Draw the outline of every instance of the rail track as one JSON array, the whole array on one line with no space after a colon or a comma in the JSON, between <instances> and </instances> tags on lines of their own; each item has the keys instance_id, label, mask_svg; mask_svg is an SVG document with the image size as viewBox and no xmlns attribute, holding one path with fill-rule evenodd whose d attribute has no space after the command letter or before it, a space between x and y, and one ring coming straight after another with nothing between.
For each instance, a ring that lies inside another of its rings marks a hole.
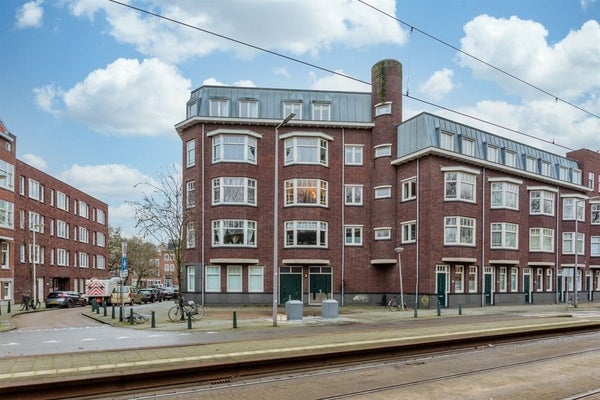
<instances>
[{"instance_id":1,"label":"rail track","mask_svg":"<svg viewBox=\"0 0 600 400\"><path fill-rule=\"evenodd\" d=\"M241 379L248 379L285 374L305 374L319 369L358 366L374 362L400 362L434 353L482 348L510 342L536 340L568 334L584 333L598 330L598 325L583 326L559 326L540 330L484 334L476 337L459 337L442 339L407 345L384 345L374 348L358 348L327 353L310 353L291 356L279 356L241 361L229 360L213 365L189 365L167 369L159 368L136 371L112 373L58 380L42 380L25 385L17 383L0 388L0 399L39 399L96 398L105 394L128 393L143 393L150 390L191 384L195 385L206 384L210 386L229 385ZM347 393L344 398L356 397L369 393ZM382 389L390 391L401 387L399 383ZM452 379L451 374L444 379Z\"/></svg>"}]
</instances>

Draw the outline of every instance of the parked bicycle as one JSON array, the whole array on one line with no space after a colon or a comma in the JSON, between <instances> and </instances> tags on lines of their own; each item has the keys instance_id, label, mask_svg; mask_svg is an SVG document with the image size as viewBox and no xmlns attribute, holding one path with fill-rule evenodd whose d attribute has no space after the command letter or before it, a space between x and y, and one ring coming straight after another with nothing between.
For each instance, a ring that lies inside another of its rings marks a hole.
<instances>
[{"instance_id":1,"label":"parked bicycle","mask_svg":"<svg viewBox=\"0 0 600 400\"><path fill-rule=\"evenodd\" d=\"M176 305L170 308L168 312L168 317L172 322L176 322L184 320L187 320L188 316L191 316L192 320L198 320L202 319L205 315L205 311L203 307L199 307L194 301L185 301L184 297L180 297L174 301Z\"/></svg>"},{"instance_id":2,"label":"parked bicycle","mask_svg":"<svg viewBox=\"0 0 600 400\"><path fill-rule=\"evenodd\" d=\"M134 313L129 314L125 319L127 323L131 323L133 317L133 322L137 324L141 324L147 322L148 318L146 315L140 314L136 312L132 312Z\"/></svg>"},{"instance_id":3,"label":"parked bicycle","mask_svg":"<svg viewBox=\"0 0 600 400\"><path fill-rule=\"evenodd\" d=\"M23 295L22 298L21 311L26 311L30 309L34 311L37 307L38 309L42 306L41 305L40 301L34 302L33 298L27 295Z\"/></svg>"},{"instance_id":4,"label":"parked bicycle","mask_svg":"<svg viewBox=\"0 0 600 400\"><path fill-rule=\"evenodd\" d=\"M403 305L400 304L400 302L397 297L394 296L388 300L387 307L392 311L404 310L405 311L408 309L405 301Z\"/></svg>"}]
</instances>

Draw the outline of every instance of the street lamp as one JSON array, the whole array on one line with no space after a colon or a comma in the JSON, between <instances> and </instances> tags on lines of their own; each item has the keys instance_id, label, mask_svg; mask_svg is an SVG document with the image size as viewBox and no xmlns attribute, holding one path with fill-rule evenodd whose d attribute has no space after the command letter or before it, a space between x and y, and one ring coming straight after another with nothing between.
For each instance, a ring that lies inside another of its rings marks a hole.
<instances>
[{"instance_id":1,"label":"street lamp","mask_svg":"<svg viewBox=\"0 0 600 400\"><path fill-rule=\"evenodd\" d=\"M400 296L400 305L403 311L405 309L404 307L404 303L403 282L401 256L402 251L403 252L404 248L402 247L398 247L394 249L398 254L398 268L399 274Z\"/></svg>"},{"instance_id":2,"label":"street lamp","mask_svg":"<svg viewBox=\"0 0 600 400\"><path fill-rule=\"evenodd\" d=\"M583 217L585 221L585 202L587 201L600 199L600 196L591 197L582 199L575 199L574 205L575 219L575 230L574 247L575 253L573 283L574 288L573 291L573 306L575 309L578 305L578 290L577 286L578 280L578 236L579 232L578 227L578 207L579 203L584 203L583 212ZM582 243L582 248L586 244Z\"/></svg>"},{"instance_id":3,"label":"street lamp","mask_svg":"<svg viewBox=\"0 0 600 400\"><path fill-rule=\"evenodd\" d=\"M288 123L292 119L295 117L296 113L291 113L275 127L274 148L275 148L274 157L274 206L273 229L273 307L273 326L277 326L277 316L278 294L278 224L279 226L278 217L278 192L279 184L278 180L279 148L278 142L279 138L279 129Z\"/></svg>"},{"instance_id":4,"label":"street lamp","mask_svg":"<svg viewBox=\"0 0 600 400\"><path fill-rule=\"evenodd\" d=\"M32 242L33 242L32 249L32 264L33 273L32 284L33 304L36 305L37 303L37 287L36 289L37 283L36 259L38 253L36 247L36 231L45 225L40 223L38 224L32 224L32 237L33 235Z\"/></svg>"}]
</instances>

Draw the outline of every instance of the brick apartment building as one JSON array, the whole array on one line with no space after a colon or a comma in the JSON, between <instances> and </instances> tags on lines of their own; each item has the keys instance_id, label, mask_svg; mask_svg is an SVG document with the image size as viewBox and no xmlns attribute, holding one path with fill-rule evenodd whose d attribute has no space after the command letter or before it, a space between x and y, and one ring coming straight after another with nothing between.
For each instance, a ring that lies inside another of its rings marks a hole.
<instances>
[{"instance_id":1,"label":"brick apartment building","mask_svg":"<svg viewBox=\"0 0 600 400\"><path fill-rule=\"evenodd\" d=\"M20 302L24 294L43 302L48 293L55 290L72 290L84 292L85 280L94 277L106 277L108 273L106 267L108 240L108 206L101 201L21 161L16 158L16 138L0 121L0 247L2 251L2 264L0 268L0 299Z\"/></svg>"},{"instance_id":2,"label":"brick apartment building","mask_svg":"<svg viewBox=\"0 0 600 400\"><path fill-rule=\"evenodd\" d=\"M182 140L183 182L187 209L193 211L193 222L188 222L182 288L186 296L202 297L206 304L270 304L276 282L279 304L291 299L317 305L325 298L335 298L342 304L379 304L391 295L403 294L408 305L417 301L421 308L468 306L533 303L541 304L565 301L577 289L579 301L594 301L600 297L600 169L600 155L584 148L562 156L424 112L405 121L402 117L402 65L394 60L383 60L372 67L372 93L210 86L203 86L193 91L187 105L187 119L175 126Z\"/></svg>"}]
</instances>

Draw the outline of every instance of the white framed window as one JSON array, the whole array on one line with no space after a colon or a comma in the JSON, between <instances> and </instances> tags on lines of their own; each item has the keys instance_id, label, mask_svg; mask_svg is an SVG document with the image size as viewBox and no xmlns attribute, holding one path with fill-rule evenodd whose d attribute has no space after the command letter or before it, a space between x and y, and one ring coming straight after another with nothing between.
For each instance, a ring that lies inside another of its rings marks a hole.
<instances>
[{"instance_id":1,"label":"white framed window","mask_svg":"<svg viewBox=\"0 0 600 400\"><path fill-rule=\"evenodd\" d=\"M10 255L9 251L10 247L8 242L6 241L1 241L0 244L0 268L3 269L9 269L10 267L10 259L9 255Z\"/></svg>"},{"instance_id":2,"label":"white framed window","mask_svg":"<svg viewBox=\"0 0 600 400\"><path fill-rule=\"evenodd\" d=\"M96 268L98 269L102 269L102 270L106 269L106 259L104 256L100 255L96 255Z\"/></svg>"},{"instance_id":3,"label":"white framed window","mask_svg":"<svg viewBox=\"0 0 600 400\"><path fill-rule=\"evenodd\" d=\"M477 276L478 274L478 270L477 266L469 266L469 292L472 293L477 292L478 282Z\"/></svg>"},{"instance_id":4,"label":"white framed window","mask_svg":"<svg viewBox=\"0 0 600 400\"><path fill-rule=\"evenodd\" d=\"M415 200L417 196L417 183L416 177L411 178L406 180L403 180L401 184L402 186L402 201L406 201Z\"/></svg>"},{"instance_id":5,"label":"white framed window","mask_svg":"<svg viewBox=\"0 0 600 400\"><path fill-rule=\"evenodd\" d=\"M496 249L500 248L513 249L518 249L518 224L508 223L503 222L501 223L491 223L491 248Z\"/></svg>"},{"instance_id":6,"label":"white framed window","mask_svg":"<svg viewBox=\"0 0 600 400\"><path fill-rule=\"evenodd\" d=\"M4 228L13 229L14 227L14 204L10 202L4 200L0 200L0 227Z\"/></svg>"},{"instance_id":7,"label":"white framed window","mask_svg":"<svg viewBox=\"0 0 600 400\"><path fill-rule=\"evenodd\" d=\"M577 233L577 237L576 235L575 232L563 232L562 254L575 254L575 247L576 245L578 255L584 255L584 245L585 237L584 233ZM575 244L575 236L577 239Z\"/></svg>"},{"instance_id":8,"label":"white framed window","mask_svg":"<svg viewBox=\"0 0 600 400\"><path fill-rule=\"evenodd\" d=\"M462 137L461 144L461 150L462 154L475 157L475 142L472 138Z\"/></svg>"},{"instance_id":9,"label":"white framed window","mask_svg":"<svg viewBox=\"0 0 600 400\"><path fill-rule=\"evenodd\" d=\"M518 268L516 267L511 267L510 272L510 288L511 292L517 292L519 287L518 282Z\"/></svg>"},{"instance_id":10,"label":"white framed window","mask_svg":"<svg viewBox=\"0 0 600 400\"><path fill-rule=\"evenodd\" d=\"M560 166L559 169L559 179L565 181L569 181L569 169L566 167Z\"/></svg>"},{"instance_id":11,"label":"white framed window","mask_svg":"<svg viewBox=\"0 0 600 400\"><path fill-rule=\"evenodd\" d=\"M363 165L363 145L345 145L345 165L354 165L359 166Z\"/></svg>"},{"instance_id":12,"label":"white framed window","mask_svg":"<svg viewBox=\"0 0 600 400\"><path fill-rule=\"evenodd\" d=\"M529 239L529 251L534 252L554 252L554 230L547 228L530 228Z\"/></svg>"},{"instance_id":13,"label":"white framed window","mask_svg":"<svg viewBox=\"0 0 600 400\"><path fill-rule=\"evenodd\" d=\"M227 292L242 292L242 266L235 265L237 266L227 266Z\"/></svg>"},{"instance_id":14,"label":"white framed window","mask_svg":"<svg viewBox=\"0 0 600 400\"><path fill-rule=\"evenodd\" d=\"M500 151L499 147L492 145L488 144L486 148L487 152L486 151L486 156L487 160L492 162L499 163L500 161Z\"/></svg>"},{"instance_id":15,"label":"white framed window","mask_svg":"<svg viewBox=\"0 0 600 400\"><path fill-rule=\"evenodd\" d=\"M258 118L259 114L259 104L257 100L239 100L239 118Z\"/></svg>"},{"instance_id":16,"label":"white framed window","mask_svg":"<svg viewBox=\"0 0 600 400\"><path fill-rule=\"evenodd\" d=\"M592 225L596 225L600 224L600 203L592 203L591 205L590 203L591 209L591 223Z\"/></svg>"},{"instance_id":17,"label":"white framed window","mask_svg":"<svg viewBox=\"0 0 600 400\"><path fill-rule=\"evenodd\" d=\"M213 137L213 155L212 159L213 163L224 162L243 162L252 164L256 164L256 154L257 138L248 135L226 134L221 134Z\"/></svg>"},{"instance_id":18,"label":"white framed window","mask_svg":"<svg viewBox=\"0 0 600 400\"><path fill-rule=\"evenodd\" d=\"M79 227L79 241L85 243L89 243L89 230L84 227Z\"/></svg>"},{"instance_id":19,"label":"white framed window","mask_svg":"<svg viewBox=\"0 0 600 400\"><path fill-rule=\"evenodd\" d=\"M391 198L392 190L392 189L391 185L387 185L385 186L379 186L374 188L374 193L375 199Z\"/></svg>"},{"instance_id":20,"label":"white framed window","mask_svg":"<svg viewBox=\"0 0 600 400\"><path fill-rule=\"evenodd\" d=\"M106 221L106 215L105 211L100 209L96 209L96 222L97 222L102 225L105 225Z\"/></svg>"},{"instance_id":21,"label":"white framed window","mask_svg":"<svg viewBox=\"0 0 600 400\"><path fill-rule=\"evenodd\" d=\"M387 227L381 227L379 228L375 228L374 231L375 236L375 240L390 240L391 238L391 228Z\"/></svg>"},{"instance_id":22,"label":"white framed window","mask_svg":"<svg viewBox=\"0 0 600 400\"><path fill-rule=\"evenodd\" d=\"M212 242L213 246L226 246L249 247L256 247L256 221L246 220L238 220L224 219L222 220L214 220L212 224L213 231L212 234Z\"/></svg>"},{"instance_id":23,"label":"white framed window","mask_svg":"<svg viewBox=\"0 0 600 400\"><path fill-rule=\"evenodd\" d=\"M449 216L444 218L444 245L466 245L470 246L475 245L475 219L471 218L456 216Z\"/></svg>"},{"instance_id":24,"label":"white framed window","mask_svg":"<svg viewBox=\"0 0 600 400\"><path fill-rule=\"evenodd\" d=\"M195 140L191 140L186 142L186 167L191 167L195 166Z\"/></svg>"},{"instance_id":25,"label":"white framed window","mask_svg":"<svg viewBox=\"0 0 600 400\"><path fill-rule=\"evenodd\" d=\"M28 197L35 200L42 202L44 201L44 188L42 184L41 184L37 181L30 178L29 180L28 178Z\"/></svg>"},{"instance_id":26,"label":"white framed window","mask_svg":"<svg viewBox=\"0 0 600 400\"><path fill-rule=\"evenodd\" d=\"M0 187L8 190L13 191L14 189L14 165L9 163L4 160L0 160Z\"/></svg>"},{"instance_id":27,"label":"white framed window","mask_svg":"<svg viewBox=\"0 0 600 400\"><path fill-rule=\"evenodd\" d=\"M221 177L213 179L212 205L219 205L232 204L239 205L247 205L256 206L257 196L256 189L257 185L257 181L254 179L242 177Z\"/></svg>"},{"instance_id":28,"label":"white framed window","mask_svg":"<svg viewBox=\"0 0 600 400\"><path fill-rule=\"evenodd\" d=\"M500 293L501 292L506 292L507 290L507 268L505 267L500 267L499 270L499 282L498 284Z\"/></svg>"},{"instance_id":29,"label":"white framed window","mask_svg":"<svg viewBox=\"0 0 600 400\"><path fill-rule=\"evenodd\" d=\"M588 172L588 187L590 190L594 190L595 184L595 176L594 172Z\"/></svg>"},{"instance_id":30,"label":"white framed window","mask_svg":"<svg viewBox=\"0 0 600 400\"><path fill-rule=\"evenodd\" d=\"M517 166L517 156L516 152L510 150L506 150L505 153L505 165L507 166L516 168Z\"/></svg>"},{"instance_id":31,"label":"white framed window","mask_svg":"<svg viewBox=\"0 0 600 400\"><path fill-rule=\"evenodd\" d=\"M392 152L392 146L389 144L385 144L381 145L375 146L374 150L375 152L374 157L376 158L383 157L387 157L391 156Z\"/></svg>"},{"instance_id":32,"label":"white framed window","mask_svg":"<svg viewBox=\"0 0 600 400\"><path fill-rule=\"evenodd\" d=\"M572 182L576 184L581 185L582 183L582 171L580 170L574 169L572 172L572 178L573 178Z\"/></svg>"},{"instance_id":33,"label":"white framed window","mask_svg":"<svg viewBox=\"0 0 600 400\"><path fill-rule=\"evenodd\" d=\"M69 224L64 221L60 220L56 220L56 236L60 238L67 239L69 239Z\"/></svg>"},{"instance_id":34,"label":"white framed window","mask_svg":"<svg viewBox=\"0 0 600 400\"><path fill-rule=\"evenodd\" d=\"M345 185L344 190L345 188L345 205L361 206L363 203L363 185Z\"/></svg>"},{"instance_id":35,"label":"white framed window","mask_svg":"<svg viewBox=\"0 0 600 400\"><path fill-rule=\"evenodd\" d=\"M476 175L460 171L449 171L445 173L445 200L453 200L475 202L475 189Z\"/></svg>"},{"instance_id":36,"label":"white framed window","mask_svg":"<svg viewBox=\"0 0 600 400\"><path fill-rule=\"evenodd\" d=\"M543 291L544 284L544 280L543 269L541 268L536 268L536 281L535 290L539 292Z\"/></svg>"},{"instance_id":37,"label":"white framed window","mask_svg":"<svg viewBox=\"0 0 600 400\"><path fill-rule=\"evenodd\" d=\"M264 267L260 266L248 266L248 292L255 293L260 293L264 291Z\"/></svg>"},{"instance_id":38,"label":"white framed window","mask_svg":"<svg viewBox=\"0 0 600 400\"><path fill-rule=\"evenodd\" d=\"M440 147L447 150L454 151L454 134L445 131L441 131L440 134Z\"/></svg>"},{"instance_id":39,"label":"white framed window","mask_svg":"<svg viewBox=\"0 0 600 400\"><path fill-rule=\"evenodd\" d=\"M393 113L392 112L392 103L390 102L383 102L385 103L380 103L375 105L375 117L382 115L389 114Z\"/></svg>"},{"instance_id":40,"label":"white framed window","mask_svg":"<svg viewBox=\"0 0 600 400\"><path fill-rule=\"evenodd\" d=\"M89 208L88 204L83 201L80 200L78 203L79 212L79 216L86 219L89 219Z\"/></svg>"},{"instance_id":41,"label":"white framed window","mask_svg":"<svg viewBox=\"0 0 600 400\"><path fill-rule=\"evenodd\" d=\"M186 226L186 247L187 249L194 248L195 246L196 239L195 230L195 226L194 222L188 222Z\"/></svg>"},{"instance_id":42,"label":"white framed window","mask_svg":"<svg viewBox=\"0 0 600 400\"><path fill-rule=\"evenodd\" d=\"M543 190L531 190L530 193L530 215L543 215L554 216L555 212L555 208L554 206L555 200L555 193L549 191Z\"/></svg>"},{"instance_id":43,"label":"white framed window","mask_svg":"<svg viewBox=\"0 0 600 400\"><path fill-rule=\"evenodd\" d=\"M191 180L191 181L186 182L186 207L189 208L195 207L195 180Z\"/></svg>"},{"instance_id":44,"label":"white framed window","mask_svg":"<svg viewBox=\"0 0 600 400\"><path fill-rule=\"evenodd\" d=\"M350 246L358 246L362 245L362 233L363 229L362 226L356 226L346 225L345 228L345 245Z\"/></svg>"},{"instance_id":45,"label":"white framed window","mask_svg":"<svg viewBox=\"0 0 600 400\"><path fill-rule=\"evenodd\" d=\"M328 182L320 179L291 179L285 181L285 206L297 206L299 205L308 206L318 205L327 207L328 203Z\"/></svg>"},{"instance_id":46,"label":"white framed window","mask_svg":"<svg viewBox=\"0 0 600 400\"><path fill-rule=\"evenodd\" d=\"M538 173L537 161L539 161L536 158L528 156L526 156L526 170L530 172L537 173Z\"/></svg>"},{"instance_id":47,"label":"white framed window","mask_svg":"<svg viewBox=\"0 0 600 400\"><path fill-rule=\"evenodd\" d=\"M328 165L328 142L326 139L315 137L305 137L296 136L285 139L285 165L298 164L318 164L326 166Z\"/></svg>"},{"instance_id":48,"label":"white framed window","mask_svg":"<svg viewBox=\"0 0 600 400\"><path fill-rule=\"evenodd\" d=\"M194 265L188 265L185 267L186 279L186 288L188 292L195 292L196 290L196 281L195 277L196 269Z\"/></svg>"},{"instance_id":49,"label":"white framed window","mask_svg":"<svg viewBox=\"0 0 600 400\"><path fill-rule=\"evenodd\" d=\"M553 276L553 271L551 268L547 268L546 271L546 282L545 287L547 292L548 291L549 292L553 290L553 285L554 281Z\"/></svg>"},{"instance_id":50,"label":"white framed window","mask_svg":"<svg viewBox=\"0 0 600 400\"><path fill-rule=\"evenodd\" d=\"M79 254L79 264L78 266L82 268L89 268L89 254L81 252Z\"/></svg>"},{"instance_id":51,"label":"white framed window","mask_svg":"<svg viewBox=\"0 0 600 400\"><path fill-rule=\"evenodd\" d=\"M600 256L600 236L591 236L590 240L591 242L591 246L590 255L596 257Z\"/></svg>"},{"instance_id":52,"label":"white framed window","mask_svg":"<svg viewBox=\"0 0 600 400\"><path fill-rule=\"evenodd\" d=\"M415 243L416 241L416 221L408 221L401 224L402 236L402 243Z\"/></svg>"},{"instance_id":53,"label":"white framed window","mask_svg":"<svg viewBox=\"0 0 600 400\"><path fill-rule=\"evenodd\" d=\"M221 292L221 268L218 266L206 266L205 271L205 288L206 292L213 292L211 293Z\"/></svg>"},{"instance_id":54,"label":"white framed window","mask_svg":"<svg viewBox=\"0 0 600 400\"><path fill-rule=\"evenodd\" d=\"M545 176L551 176L551 163L547 161L542 161L541 164L541 174Z\"/></svg>"},{"instance_id":55,"label":"white framed window","mask_svg":"<svg viewBox=\"0 0 600 400\"><path fill-rule=\"evenodd\" d=\"M100 247L105 247L106 245L106 237L104 233L100 232L96 232L96 245Z\"/></svg>"},{"instance_id":56,"label":"white framed window","mask_svg":"<svg viewBox=\"0 0 600 400\"><path fill-rule=\"evenodd\" d=\"M327 248L328 226L327 222L319 221L287 221L285 224L285 247L294 247L298 246L309 247Z\"/></svg>"},{"instance_id":57,"label":"white framed window","mask_svg":"<svg viewBox=\"0 0 600 400\"><path fill-rule=\"evenodd\" d=\"M454 268L454 292L457 293L463 293L464 291L464 266L460 265L456 265Z\"/></svg>"},{"instance_id":58,"label":"white framed window","mask_svg":"<svg viewBox=\"0 0 600 400\"><path fill-rule=\"evenodd\" d=\"M291 114L295 114L294 119L299 120L297 119L302 119L302 102L294 101L284 101L283 103L283 107L282 118L284 118Z\"/></svg>"},{"instance_id":59,"label":"white framed window","mask_svg":"<svg viewBox=\"0 0 600 400\"><path fill-rule=\"evenodd\" d=\"M312 104L312 119L316 121L327 121L331 120L331 103L320 103L316 102Z\"/></svg>"},{"instance_id":60,"label":"white framed window","mask_svg":"<svg viewBox=\"0 0 600 400\"><path fill-rule=\"evenodd\" d=\"M65 249L58 248L56 251L56 262L58 266L69 266L69 251Z\"/></svg>"},{"instance_id":61,"label":"white framed window","mask_svg":"<svg viewBox=\"0 0 600 400\"><path fill-rule=\"evenodd\" d=\"M584 214L585 206L585 201L580 199L572 198L563 198L563 220L575 220L576 216L577 220L581 222L585 221L585 212Z\"/></svg>"},{"instance_id":62,"label":"white framed window","mask_svg":"<svg viewBox=\"0 0 600 400\"><path fill-rule=\"evenodd\" d=\"M491 182L491 208L504 208L516 210L518 209L519 199L519 185L509 182Z\"/></svg>"},{"instance_id":63,"label":"white framed window","mask_svg":"<svg viewBox=\"0 0 600 400\"><path fill-rule=\"evenodd\" d=\"M209 115L215 117L229 117L229 99L215 99L209 99Z\"/></svg>"}]
</instances>

